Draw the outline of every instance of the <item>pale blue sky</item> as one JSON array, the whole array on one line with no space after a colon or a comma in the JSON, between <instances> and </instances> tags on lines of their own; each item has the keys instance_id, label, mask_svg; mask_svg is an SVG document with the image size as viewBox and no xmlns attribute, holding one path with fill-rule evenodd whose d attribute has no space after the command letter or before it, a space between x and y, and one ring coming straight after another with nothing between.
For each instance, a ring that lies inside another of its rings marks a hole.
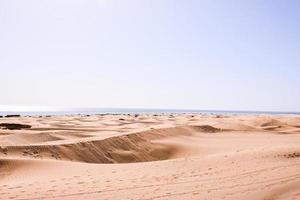
<instances>
[{"instance_id":1,"label":"pale blue sky","mask_svg":"<svg viewBox=\"0 0 300 200\"><path fill-rule=\"evenodd\" d=\"M296 0L176 0L25 0L0 0L0 104L9 105L30 105L80 107L111 107L166 108L244 110L300 111L300 2Z\"/></svg>"}]
</instances>

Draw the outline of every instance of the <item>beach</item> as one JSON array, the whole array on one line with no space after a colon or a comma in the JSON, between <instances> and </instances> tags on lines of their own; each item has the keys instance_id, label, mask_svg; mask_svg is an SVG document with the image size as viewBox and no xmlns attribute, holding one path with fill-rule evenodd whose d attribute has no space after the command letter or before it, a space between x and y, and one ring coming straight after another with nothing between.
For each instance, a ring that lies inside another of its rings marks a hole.
<instances>
[{"instance_id":1,"label":"beach","mask_svg":"<svg viewBox=\"0 0 300 200\"><path fill-rule=\"evenodd\" d=\"M234 114L192 114L188 113L158 114L147 114L120 114L37 116L16 116L0 118L0 199L28 200L33 199L89 199L93 200L106 199L196 199L263 199L267 200L280 199L300 199L300 115Z\"/></svg>"}]
</instances>

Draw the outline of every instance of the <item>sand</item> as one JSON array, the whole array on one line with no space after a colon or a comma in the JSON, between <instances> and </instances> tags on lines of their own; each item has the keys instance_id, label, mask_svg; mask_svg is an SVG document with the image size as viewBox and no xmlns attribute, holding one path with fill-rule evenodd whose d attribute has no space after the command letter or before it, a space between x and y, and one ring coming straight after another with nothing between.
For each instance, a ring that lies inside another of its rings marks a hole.
<instances>
[{"instance_id":1,"label":"sand","mask_svg":"<svg viewBox=\"0 0 300 200\"><path fill-rule=\"evenodd\" d=\"M148 199L244 199L262 199L266 200L281 199L300 199L300 115L194 115L190 114L156 115L146 115L114 115L21 117L1 118L0 123L13 123L31 125L31 129L12 130L0 129L0 199L46 199Z\"/></svg>"}]
</instances>

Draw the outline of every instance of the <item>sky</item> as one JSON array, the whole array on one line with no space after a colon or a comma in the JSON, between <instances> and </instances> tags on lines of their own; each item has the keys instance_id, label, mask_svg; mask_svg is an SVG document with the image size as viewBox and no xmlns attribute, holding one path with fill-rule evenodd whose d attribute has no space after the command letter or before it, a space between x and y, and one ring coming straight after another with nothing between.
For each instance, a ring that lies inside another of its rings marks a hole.
<instances>
[{"instance_id":1,"label":"sky","mask_svg":"<svg viewBox=\"0 0 300 200\"><path fill-rule=\"evenodd\" d=\"M0 105L53 106L69 107L152 108L238 110L283 111L300 112L300 1L294 0L123 0L0 0Z\"/></svg>"}]
</instances>

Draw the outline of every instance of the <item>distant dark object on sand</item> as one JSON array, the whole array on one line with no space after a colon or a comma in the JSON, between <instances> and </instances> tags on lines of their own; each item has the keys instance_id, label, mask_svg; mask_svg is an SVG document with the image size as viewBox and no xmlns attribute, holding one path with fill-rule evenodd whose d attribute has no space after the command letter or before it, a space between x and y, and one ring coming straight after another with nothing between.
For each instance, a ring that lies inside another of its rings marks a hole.
<instances>
[{"instance_id":1,"label":"distant dark object on sand","mask_svg":"<svg viewBox=\"0 0 300 200\"><path fill-rule=\"evenodd\" d=\"M31 128L31 125L24 124L8 123L0 123L0 128L5 129L12 130L16 130L27 129Z\"/></svg>"},{"instance_id":2,"label":"distant dark object on sand","mask_svg":"<svg viewBox=\"0 0 300 200\"><path fill-rule=\"evenodd\" d=\"M3 118L3 116L0 116L0 118Z\"/></svg>"},{"instance_id":3,"label":"distant dark object on sand","mask_svg":"<svg viewBox=\"0 0 300 200\"><path fill-rule=\"evenodd\" d=\"M5 117L7 118L12 117L21 117L21 115L6 115Z\"/></svg>"}]
</instances>

